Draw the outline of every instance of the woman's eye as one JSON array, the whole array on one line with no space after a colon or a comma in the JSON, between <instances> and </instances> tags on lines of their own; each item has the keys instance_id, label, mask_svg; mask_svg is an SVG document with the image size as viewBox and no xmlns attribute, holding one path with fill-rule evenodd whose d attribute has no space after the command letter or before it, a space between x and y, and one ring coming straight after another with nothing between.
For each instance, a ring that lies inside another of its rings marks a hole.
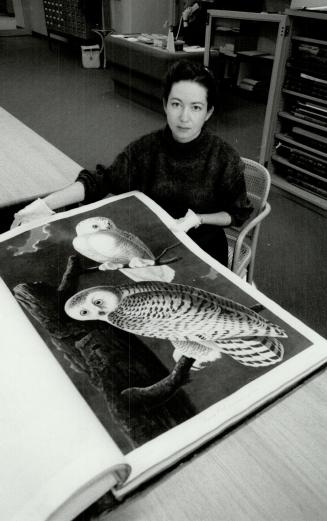
<instances>
[{"instance_id":1,"label":"woman's eye","mask_svg":"<svg viewBox=\"0 0 327 521\"><path fill-rule=\"evenodd\" d=\"M202 107L200 106L195 105L194 107L193 105L193 111L197 111L195 112L200 111L201 111Z\"/></svg>"},{"instance_id":2,"label":"woman's eye","mask_svg":"<svg viewBox=\"0 0 327 521\"><path fill-rule=\"evenodd\" d=\"M87 315L88 313L89 312L85 309L81 309L83 310L80 310L80 315L83 316Z\"/></svg>"},{"instance_id":3,"label":"woman's eye","mask_svg":"<svg viewBox=\"0 0 327 521\"><path fill-rule=\"evenodd\" d=\"M103 300L101 299L96 299L93 301L94 305L99 306L103 304Z\"/></svg>"},{"instance_id":4,"label":"woman's eye","mask_svg":"<svg viewBox=\"0 0 327 521\"><path fill-rule=\"evenodd\" d=\"M93 229L98 229L98 225L95 224L93 225L92 226Z\"/></svg>"}]
</instances>

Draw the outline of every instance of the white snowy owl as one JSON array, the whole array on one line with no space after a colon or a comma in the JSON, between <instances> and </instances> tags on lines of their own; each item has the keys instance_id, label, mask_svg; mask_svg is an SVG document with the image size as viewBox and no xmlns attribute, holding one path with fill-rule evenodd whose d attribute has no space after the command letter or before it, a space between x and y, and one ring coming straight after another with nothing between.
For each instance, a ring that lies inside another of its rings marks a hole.
<instances>
[{"instance_id":1,"label":"white snowy owl","mask_svg":"<svg viewBox=\"0 0 327 521\"><path fill-rule=\"evenodd\" d=\"M154 256L148 247L136 236L124 230L119 229L110 218L97 216L82 220L76 227L76 236L73 240L73 245L74 249L84 256L97 262L101 263L102 269L119 269L125 266L138 267L153 265L155 261Z\"/></svg>"},{"instance_id":2,"label":"white snowy owl","mask_svg":"<svg viewBox=\"0 0 327 521\"><path fill-rule=\"evenodd\" d=\"M169 340L174 346L174 359L177 360L182 356L194 359L193 369L199 369L219 358L223 352L245 366L260 367L270 365L282 361L284 350L278 338L287 336L280 327L269 322L253 310L223 297L190 286L160 282L144 282L144 283L115 286L100 286L82 290L70 298L65 305L65 311L71 318L79 320L101 320L128 332L143 336Z\"/></svg>"}]
</instances>

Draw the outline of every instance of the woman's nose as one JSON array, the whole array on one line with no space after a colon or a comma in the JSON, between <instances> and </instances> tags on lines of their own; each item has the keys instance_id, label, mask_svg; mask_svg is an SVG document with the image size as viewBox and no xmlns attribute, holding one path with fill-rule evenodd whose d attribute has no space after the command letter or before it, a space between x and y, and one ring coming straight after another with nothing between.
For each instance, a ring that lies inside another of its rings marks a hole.
<instances>
[{"instance_id":1,"label":"woman's nose","mask_svg":"<svg viewBox=\"0 0 327 521\"><path fill-rule=\"evenodd\" d=\"M187 121L189 118L189 111L188 107L183 107L181 111L180 116L181 121Z\"/></svg>"}]
</instances>

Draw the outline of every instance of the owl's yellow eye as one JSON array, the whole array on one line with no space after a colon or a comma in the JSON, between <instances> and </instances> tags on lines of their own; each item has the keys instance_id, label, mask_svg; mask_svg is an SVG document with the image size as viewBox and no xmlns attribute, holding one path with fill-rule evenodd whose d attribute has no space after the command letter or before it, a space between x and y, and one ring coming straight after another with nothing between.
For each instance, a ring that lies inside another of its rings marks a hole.
<instances>
[{"instance_id":1,"label":"owl's yellow eye","mask_svg":"<svg viewBox=\"0 0 327 521\"><path fill-rule=\"evenodd\" d=\"M80 311L80 315L83 316L87 315L88 314L88 310L84 309L81 309Z\"/></svg>"},{"instance_id":2,"label":"owl's yellow eye","mask_svg":"<svg viewBox=\"0 0 327 521\"><path fill-rule=\"evenodd\" d=\"M93 302L94 305L97 306L101 306L103 304L103 300L101 299L94 299Z\"/></svg>"}]
</instances>

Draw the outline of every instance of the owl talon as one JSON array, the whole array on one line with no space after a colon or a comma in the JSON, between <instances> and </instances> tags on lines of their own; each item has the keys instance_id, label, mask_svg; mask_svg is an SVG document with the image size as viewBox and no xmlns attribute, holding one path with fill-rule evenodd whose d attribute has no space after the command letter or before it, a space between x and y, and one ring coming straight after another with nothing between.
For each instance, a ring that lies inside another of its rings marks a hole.
<instances>
[{"instance_id":1,"label":"owl talon","mask_svg":"<svg viewBox=\"0 0 327 521\"><path fill-rule=\"evenodd\" d=\"M165 265L169 264L174 263L182 259L182 257L173 257L164 261L158 261L157 264L160 265Z\"/></svg>"},{"instance_id":2,"label":"owl talon","mask_svg":"<svg viewBox=\"0 0 327 521\"><path fill-rule=\"evenodd\" d=\"M101 271L113 270L117 270L122 268L125 266L121 263L116 263L108 261L107 262L100 264L98 268Z\"/></svg>"},{"instance_id":3,"label":"owl talon","mask_svg":"<svg viewBox=\"0 0 327 521\"><path fill-rule=\"evenodd\" d=\"M148 266L152 266L156 263L155 262L153 259L149 259L137 257L133 257L129 262L128 266L131 268L139 268Z\"/></svg>"},{"instance_id":4,"label":"owl talon","mask_svg":"<svg viewBox=\"0 0 327 521\"><path fill-rule=\"evenodd\" d=\"M167 252L168 251L171 249L175 248L175 247L180 245L180 242L179 242L172 244L172 245L165 248L155 259L156 264L160 265L164 264L168 264L174 262L175 262L181 259L181 257L175 257L168 259L165 261L162 260L162 259Z\"/></svg>"}]
</instances>

